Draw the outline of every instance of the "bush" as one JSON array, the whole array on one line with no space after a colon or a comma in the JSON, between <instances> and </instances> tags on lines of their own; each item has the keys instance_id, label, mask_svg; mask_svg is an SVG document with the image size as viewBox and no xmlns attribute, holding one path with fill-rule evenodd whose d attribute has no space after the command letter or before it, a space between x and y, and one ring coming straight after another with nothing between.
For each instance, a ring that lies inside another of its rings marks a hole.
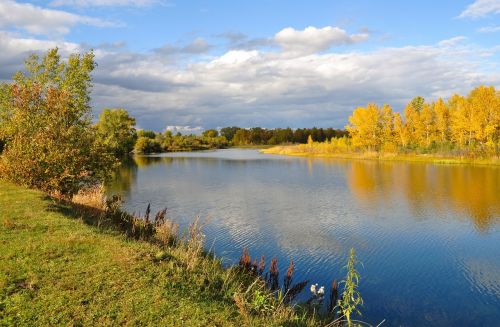
<instances>
[{"instance_id":1,"label":"bush","mask_svg":"<svg viewBox=\"0 0 500 327\"><path fill-rule=\"evenodd\" d=\"M157 141L148 137L143 137L138 138L134 147L134 152L137 153L141 153L145 154L152 153L157 153L162 151L162 149L161 144Z\"/></svg>"},{"instance_id":2,"label":"bush","mask_svg":"<svg viewBox=\"0 0 500 327\"><path fill-rule=\"evenodd\" d=\"M105 108L100 115L96 126L98 135L101 141L114 152L117 157L122 157L132 152L137 137L135 129L135 119L129 115L129 113L124 109L113 109Z\"/></svg>"},{"instance_id":3,"label":"bush","mask_svg":"<svg viewBox=\"0 0 500 327\"><path fill-rule=\"evenodd\" d=\"M6 141L0 161L0 172L2 177L19 184L53 193L53 191L67 197L77 193L79 189L100 183L111 174L115 162L108 149L96 140L95 130L91 127L90 89L92 85L90 73L95 67L93 52L82 55L72 55L66 63L61 61L57 49L52 49L41 59L34 54L26 62L27 75L19 72L15 75L13 84L1 86L2 99L0 127L0 138Z\"/></svg>"}]
</instances>

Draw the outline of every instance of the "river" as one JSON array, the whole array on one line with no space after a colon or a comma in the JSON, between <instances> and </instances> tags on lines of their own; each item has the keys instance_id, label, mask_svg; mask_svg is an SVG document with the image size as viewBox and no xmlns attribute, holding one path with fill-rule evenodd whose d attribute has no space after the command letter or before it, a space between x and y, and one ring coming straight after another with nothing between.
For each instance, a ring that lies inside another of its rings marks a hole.
<instances>
[{"instance_id":1,"label":"river","mask_svg":"<svg viewBox=\"0 0 500 327\"><path fill-rule=\"evenodd\" d=\"M497 326L500 322L500 167L461 165L440 165L420 163L287 157L261 154L256 150L231 149L205 152L175 153L138 157L121 167L107 192L122 195L125 209L134 213L144 212L149 202L153 212L167 206L169 217L185 227L198 216L205 221L206 247L229 264L237 261L245 246L253 257L278 258L281 280L291 259L296 263L295 282L307 279L328 289L332 279L342 280L349 249L353 246L362 265L357 266L361 276L360 291L364 301L362 320L375 324L386 318L385 326Z\"/></svg>"}]
</instances>

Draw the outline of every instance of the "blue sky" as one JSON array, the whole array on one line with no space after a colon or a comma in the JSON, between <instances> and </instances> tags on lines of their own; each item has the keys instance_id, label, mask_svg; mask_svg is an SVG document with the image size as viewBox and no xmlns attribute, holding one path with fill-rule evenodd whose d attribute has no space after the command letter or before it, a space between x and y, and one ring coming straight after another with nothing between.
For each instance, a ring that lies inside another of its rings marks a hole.
<instances>
[{"instance_id":1,"label":"blue sky","mask_svg":"<svg viewBox=\"0 0 500 327\"><path fill-rule=\"evenodd\" d=\"M399 111L413 95L421 95L430 100L451 96L453 92L465 93L478 84L500 85L500 0L429 1L220 1L115 0L1 0L0 5L0 78L7 81L15 70L22 68L22 60L29 52L41 52L58 45L63 55L94 49L99 66L94 75L93 107L96 115L105 107L124 107L136 117L139 127L162 130L169 126L189 130L185 126L212 128L230 125L276 127L343 127L351 110L370 101L390 104Z\"/></svg>"}]
</instances>

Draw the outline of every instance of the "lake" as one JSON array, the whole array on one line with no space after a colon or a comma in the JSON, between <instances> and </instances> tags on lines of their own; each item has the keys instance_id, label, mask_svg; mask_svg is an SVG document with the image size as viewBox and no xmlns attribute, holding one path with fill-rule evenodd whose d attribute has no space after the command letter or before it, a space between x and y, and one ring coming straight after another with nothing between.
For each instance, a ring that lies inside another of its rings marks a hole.
<instances>
[{"instance_id":1,"label":"lake","mask_svg":"<svg viewBox=\"0 0 500 327\"><path fill-rule=\"evenodd\" d=\"M360 289L364 302L362 319L375 325L385 319L383 326L500 326L500 167L460 165L441 165L418 163L288 157L262 154L255 150L230 149L206 152L175 153L138 157L121 168L107 192L123 196L125 210L144 213L149 202L154 212L167 206L169 218L185 226L199 216L206 220L206 248L212 250L228 264L237 262L243 248L247 246L252 256L265 255L267 264L274 255L278 260L281 280L291 259L296 263L295 282L306 279L329 289L332 279L342 280L349 249L353 246L362 265L357 266L361 275ZM310 291L306 287L303 297Z\"/></svg>"}]
</instances>

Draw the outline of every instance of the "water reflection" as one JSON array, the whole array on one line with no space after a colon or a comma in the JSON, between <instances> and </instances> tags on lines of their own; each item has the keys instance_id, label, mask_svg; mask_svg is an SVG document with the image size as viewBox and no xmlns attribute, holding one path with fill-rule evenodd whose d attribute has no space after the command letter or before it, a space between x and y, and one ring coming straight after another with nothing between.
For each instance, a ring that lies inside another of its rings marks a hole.
<instances>
[{"instance_id":1,"label":"water reflection","mask_svg":"<svg viewBox=\"0 0 500 327\"><path fill-rule=\"evenodd\" d=\"M110 194L119 194L123 196L128 196L130 191L132 187L136 182L137 176L137 171L139 166L136 158L126 157L128 158L123 159L121 165L117 168L113 174L112 180L106 185L107 192Z\"/></svg>"},{"instance_id":2,"label":"water reflection","mask_svg":"<svg viewBox=\"0 0 500 327\"><path fill-rule=\"evenodd\" d=\"M445 165L437 165L414 163L393 163L358 161L352 163L348 171L348 183L351 190L361 205L369 207L391 204L395 200L405 200L415 217L421 217L423 211L428 211L431 206L433 211L441 212L454 212L461 216L468 216L476 228L480 231L486 232L494 224L499 222L500 212L500 170L496 167L488 167Z\"/></svg>"},{"instance_id":3,"label":"water reflection","mask_svg":"<svg viewBox=\"0 0 500 327\"><path fill-rule=\"evenodd\" d=\"M299 158L262 155L255 151L227 150L212 152L180 153L146 157L135 157L133 163L122 166L109 190L124 194L125 208L131 212L143 212L149 202L153 211L168 206L170 217L185 227L195 216L212 217L206 228L207 245L228 262L237 262L243 247L248 247L253 255L277 256L282 272L291 258L296 264L296 280L308 279L327 286L333 278L341 278L348 248L355 247L364 266L361 272L361 292L365 300L363 315L372 323L387 319L385 325L491 325L500 320L500 275L499 231L500 203L500 169L493 167L456 166L412 163Z\"/></svg>"},{"instance_id":4,"label":"water reflection","mask_svg":"<svg viewBox=\"0 0 500 327\"><path fill-rule=\"evenodd\" d=\"M344 161L324 159L309 159L279 162L281 165L304 164L307 172L311 177L315 170L321 170L321 174L329 173L328 170L341 168L346 173L348 186L360 206L370 208L393 205L399 201L405 201L412 213L417 219L432 206L432 210L440 213L454 212L461 216L467 216L479 231L486 232L494 224L498 223L500 218L500 168L462 165L437 165L417 163L410 163L363 161ZM127 194L137 177L137 170L155 165L169 166L174 165L178 167L193 165L193 158L178 156L136 156L122 164L115 174L115 178L108 188L110 193L116 193ZM199 167L221 166L239 166L251 164L256 165L255 160L250 162L246 160L222 160L212 157L200 157L195 159Z\"/></svg>"}]
</instances>

